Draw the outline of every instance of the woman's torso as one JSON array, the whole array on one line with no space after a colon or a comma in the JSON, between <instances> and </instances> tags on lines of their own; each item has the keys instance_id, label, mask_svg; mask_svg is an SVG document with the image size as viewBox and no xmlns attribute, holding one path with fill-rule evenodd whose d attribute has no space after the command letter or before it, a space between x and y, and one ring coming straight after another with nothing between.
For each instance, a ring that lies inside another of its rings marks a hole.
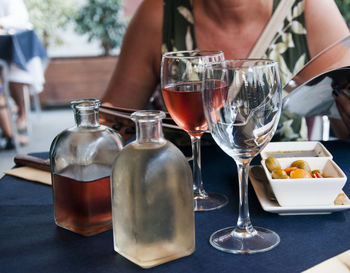
<instances>
[{"instance_id":1,"label":"woman's torso","mask_svg":"<svg viewBox=\"0 0 350 273\"><path fill-rule=\"evenodd\" d=\"M306 33L304 13L304 0L296 0L290 11L270 45L262 57L273 59L279 61L283 85L295 74L301 69L310 58L310 55L308 51ZM163 32L162 49L162 53L169 51L198 49L194 23L192 0L164 0ZM225 55L233 55L240 58L248 57L249 52L243 51L246 56L238 56L234 53ZM280 0L274 0L273 7L274 12ZM210 37L207 43L201 42L207 47L202 49L214 49L209 47ZM221 49L227 45L215 49Z\"/></svg>"},{"instance_id":2,"label":"woman's torso","mask_svg":"<svg viewBox=\"0 0 350 273\"><path fill-rule=\"evenodd\" d=\"M310 60L310 56L307 44L306 31L304 13L304 0L295 0L295 2L290 10L283 23L279 28L278 31L262 57L272 59L279 62L282 81L282 87ZM162 53L169 51L186 50L198 49L195 30L192 0L164 0L163 30L162 49ZM283 112L276 136L277 140L299 140L307 138L307 130L305 120L292 113ZM273 0L273 8L272 13L273 13L281 0ZM240 56L240 58L248 57L248 52L245 52L246 56ZM212 48L200 48L203 49L214 49Z\"/></svg>"}]
</instances>

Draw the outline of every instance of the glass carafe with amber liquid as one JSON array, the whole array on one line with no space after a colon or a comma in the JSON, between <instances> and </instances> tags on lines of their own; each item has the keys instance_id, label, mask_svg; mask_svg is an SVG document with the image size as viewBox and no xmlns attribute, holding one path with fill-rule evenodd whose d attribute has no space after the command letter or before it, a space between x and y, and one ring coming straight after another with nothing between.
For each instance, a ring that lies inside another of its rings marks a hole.
<instances>
[{"instance_id":1,"label":"glass carafe with amber liquid","mask_svg":"<svg viewBox=\"0 0 350 273\"><path fill-rule=\"evenodd\" d=\"M114 247L115 251L135 263L144 268L152 267L168 261L189 255L195 250L194 216L193 183L191 169L185 157L177 147L163 137L162 120L165 116L164 112L158 111L137 111L130 116L136 124L136 140L128 144L118 155L114 163L111 180Z\"/></svg>"},{"instance_id":2,"label":"glass carafe with amber liquid","mask_svg":"<svg viewBox=\"0 0 350 273\"><path fill-rule=\"evenodd\" d=\"M112 164L118 153L122 150L123 144L121 136L113 130L105 126L99 124L99 112L100 100L89 99L87 100L79 100L71 102L71 106L74 112L76 126L65 130L55 137L51 145L50 152L51 171L52 177L55 223L59 226L85 236L90 236L112 228L111 203L110 177Z\"/></svg>"}]
</instances>

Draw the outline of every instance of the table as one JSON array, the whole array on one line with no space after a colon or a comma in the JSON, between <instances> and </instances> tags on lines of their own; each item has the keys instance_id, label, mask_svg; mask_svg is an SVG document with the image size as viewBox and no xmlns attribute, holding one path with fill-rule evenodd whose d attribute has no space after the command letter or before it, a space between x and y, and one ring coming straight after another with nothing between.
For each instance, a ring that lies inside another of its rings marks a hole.
<instances>
[{"instance_id":1,"label":"table","mask_svg":"<svg viewBox=\"0 0 350 273\"><path fill-rule=\"evenodd\" d=\"M272 229L280 235L281 241L277 247L268 252L249 255L228 254L217 250L210 246L208 239L212 232L224 227L235 224L237 218L238 198L237 173L233 160L214 145L202 147L204 182L206 189L227 194L230 201L226 207L210 212L199 212L195 214L196 226L196 250L192 255L146 270L148 272L273 272L300 272L327 259L350 249L350 210L324 215L281 216L263 211L252 187L250 187L249 200L251 217L254 225ZM111 230L92 237L83 237L58 227L54 224L51 187L4 175L0 182L0 272L119 272L147 272L142 269L119 255L113 249L113 236ZM323 143L333 155L335 161L342 168L346 175L350 178L350 141L330 141ZM350 182L343 187L346 194L350 195ZM253 164L260 163L257 157Z\"/></svg>"}]
</instances>

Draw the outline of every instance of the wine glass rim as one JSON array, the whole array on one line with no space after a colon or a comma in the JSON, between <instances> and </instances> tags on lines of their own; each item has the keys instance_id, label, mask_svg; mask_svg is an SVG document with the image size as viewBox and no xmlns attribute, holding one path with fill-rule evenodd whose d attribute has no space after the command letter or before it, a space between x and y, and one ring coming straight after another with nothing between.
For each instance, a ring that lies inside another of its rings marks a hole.
<instances>
[{"instance_id":1,"label":"wine glass rim","mask_svg":"<svg viewBox=\"0 0 350 273\"><path fill-rule=\"evenodd\" d=\"M257 58L243 58L239 59L231 59L216 61L205 64L207 66L209 66L213 68L222 68L222 67L230 69L243 68L248 68L253 66L251 65L247 64L247 65L242 64L242 62L247 63L254 63L263 62L263 64L255 64L254 67L258 68L263 67L270 66L274 66L279 63L278 62L274 60L269 59ZM234 63L238 63L235 66Z\"/></svg>"},{"instance_id":2,"label":"wine glass rim","mask_svg":"<svg viewBox=\"0 0 350 273\"><path fill-rule=\"evenodd\" d=\"M202 56L204 57L219 56L224 54L223 51L219 50L203 50L197 49L199 50L188 50L174 51L170 51L163 54L163 58L175 58L173 59L179 58L183 58L190 59L197 58ZM192 53L194 54L199 53L209 53L209 54L197 56L189 56L191 55L186 56L182 56L181 54L185 55L186 54L190 54Z\"/></svg>"}]
</instances>

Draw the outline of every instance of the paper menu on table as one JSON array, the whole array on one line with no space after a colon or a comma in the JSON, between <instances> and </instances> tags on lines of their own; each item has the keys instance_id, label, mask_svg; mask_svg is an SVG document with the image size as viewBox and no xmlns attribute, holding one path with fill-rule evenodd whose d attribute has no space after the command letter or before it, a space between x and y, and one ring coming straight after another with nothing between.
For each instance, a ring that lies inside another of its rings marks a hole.
<instances>
[{"instance_id":1,"label":"paper menu on table","mask_svg":"<svg viewBox=\"0 0 350 273\"><path fill-rule=\"evenodd\" d=\"M50 172L37 169L25 166L23 167L13 168L13 169L6 171L4 171L4 174L15 176L30 181L42 183L47 185L51 185L51 174Z\"/></svg>"},{"instance_id":2,"label":"paper menu on table","mask_svg":"<svg viewBox=\"0 0 350 273\"><path fill-rule=\"evenodd\" d=\"M349 273L350 271L350 250L347 251L342 253L323 262L319 264L314 266L307 270L302 272L303 273Z\"/></svg>"}]
</instances>

